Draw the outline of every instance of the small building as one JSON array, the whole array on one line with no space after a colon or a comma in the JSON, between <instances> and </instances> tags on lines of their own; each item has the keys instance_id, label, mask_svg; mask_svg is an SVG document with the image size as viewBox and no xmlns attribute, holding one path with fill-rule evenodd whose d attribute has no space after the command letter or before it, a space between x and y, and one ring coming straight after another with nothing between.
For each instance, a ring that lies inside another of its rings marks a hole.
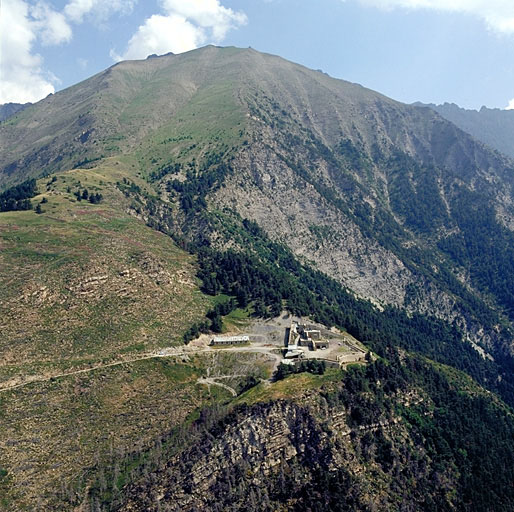
<instances>
[{"instance_id":1,"label":"small building","mask_svg":"<svg viewBox=\"0 0 514 512\"><path fill-rule=\"evenodd\" d=\"M303 351L299 349L294 349L296 350L288 350L285 355L284 357L287 359L295 359L304 357L304 353Z\"/></svg>"},{"instance_id":2,"label":"small building","mask_svg":"<svg viewBox=\"0 0 514 512\"><path fill-rule=\"evenodd\" d=\"M321 340L321 331L316 329L305 329L304 332L306 338L309 338L313 340Z\"/></svg>"},{"instance_id":3,"label":"small building","mask_svg":"<svg viewBox=\"0 0 514 512\"><path fill-rule=\"evenodd\" d=\"M312 342L312 349L315 350L324 349L328 349L329 347L329 341L320 339L320 340L313 339Z\"/></svg>"},{"instance_id":4,"label":"small building","mask_svg":"<svg viewBox=\"0 0 514 512\"><path fill-rule=\"evenodd\" d=\"M239 345L249 343L249 336L245 335L235 336L215 337L211 339L210 345L213 346Z\"/></svg>"}]
</instances>

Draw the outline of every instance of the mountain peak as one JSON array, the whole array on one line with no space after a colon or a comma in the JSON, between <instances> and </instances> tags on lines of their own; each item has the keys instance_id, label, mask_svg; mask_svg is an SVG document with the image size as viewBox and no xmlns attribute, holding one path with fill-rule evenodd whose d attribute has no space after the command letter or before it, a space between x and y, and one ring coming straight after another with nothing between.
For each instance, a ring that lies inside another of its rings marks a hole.
<instances>
[{"instance_id":1,"label":"mountain peak","mask_svg":"<svg viewBox=\"0 0 514 512\"><path fill-rule=\"evenodd\" d=\"M122 62L21 112L0 125L0 409L2 440L0 503L10 510L245 510L398 510L514 510L514 426L510 406L514 406L514 162L480 142L431 109L405 105L365 88L252 49L208 46L185 53ZM221 348L208 344L221 332L218 342L245 344Z\"/></svg>"}]
</instances>

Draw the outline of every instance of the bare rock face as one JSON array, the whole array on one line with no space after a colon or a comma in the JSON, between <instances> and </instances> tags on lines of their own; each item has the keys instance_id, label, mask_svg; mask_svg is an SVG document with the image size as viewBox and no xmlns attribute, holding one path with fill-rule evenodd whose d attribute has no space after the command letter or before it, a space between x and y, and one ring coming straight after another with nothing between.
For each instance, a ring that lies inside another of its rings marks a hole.
<instances>
[{"instance_id":1,"label":"bare rock face","mask_svg":"<svg viewBox=\"0 0 514 512\"><path fill-rule=\"evenodd\" d=\"M217 202L236 209L241 216L256 221L276 241L284 242L301 260L314 262L317 267L354 291L360 296L386 304L403 305L405 285L413 280L412 274L395 255L370 239L365 239L354 222L323 198L313 186L303 181L270 150L263 145L256 144L251 151L242 153L237 162L238 177L236 182L231 182L216 198Z\"/></svg>"},{"instance_id":2,"label":"bare rock face","mask_svg":"<svg viewBox=\"0 0 514 512\"><path fill-rule=\"evenodd\" d=\"M247 467L249 475L255 485L265 487L267 478L274 474L281 463L297 457L304 458L308 456L323 459L322 441L317 427L310 416L302 409L291 403L278 402L261 408L248 414L242 413L222 431L222 436L216 438L212 437L195 448L185 462L180 455L169 462L166 469L159 473L157 485L153 486L150 495L146 495L143 488L135 488L123 509L128 511L157 510L163 505L170 510L211 510L212 490L225 477L241 466Z\"/></svg>"},{"instance_id":3,"label":"bare rock face","mask_svg":"<svg viewBox=\"0 0 514 512\"><path fill-rule=\"evenodd\" d=\"M250 479L252 486L266 488L283 466L294 459L305 465L328 467L331 459L329 435L321 430L310 411L293 403L276 402L268 405L254 407L250 410L239 412L217 436L204 441L186 456L188 460L178 457L167 464L167 468L156 477L158 482L151 490L151 495L146 495L143 488L135 488L131 498L122 508L129 511L158 510L160 506L175 511L214 510L215 489L225 485L225 479L231 480L237 473L244 472L244 480ZM334 427L340 426L341 414L334 417Z\"/></svg>"},{"instance_id":4,"label":"bare rock face","mask_svg":"<svg viewBox=\"0 0 514 512\"><path fill-rule=\"evenodd\" d=\"M222 426L208 433L189 451L173 458L138 484L125 489L127 499L118 509L129 511L214 511L227 509L271 511L281 507L288 510L301 510L304 503L312 498L306 494L334 492L325 487L333 474L340 481L338 490L354 501L354 510L363 510L372 505L378 510L388 510L396 499L404 499L410 510L422 510L420 503L424 498L413 493L407 498L397 498L403 492L388 489L386 472L401 468L406 475L415 470L421 482L431 471L429 461L424 468L426 454L421 445L415 447L418 461L414 466L407 453L413 447L408 432L400 419L390 414L380 414L373 423L350 427L348 423L349 411L330 405L320 395L303 393L302 403L281 401L238 409ZM374 438L381 439L392 449L387 463L369 462L376 456ZM406 406L421 405L424 399L414 391L406 394L398 400ZM440 485L450 490L456 477L452 470L439 472ZM370 469L373 474L373 483L367 480ZM362 448L369 451L363 458ZM402 443L410 448L402 450Z\"/></svg>"},{"instance_id":5,"label":"bare rock face","mask_svg":"<svg viewBox=\"0 0 514 512\"><path fill-rule=\"evenodd\" d=\"M284 141L293 138L264 125L261 120L251 118L250 123L253 127L253 142L237 154L234 163L235 171L222 188L211 197L212 204L223 208L235 210L240 216L257 222L273 240L286 245L301 261L311 264L337 280L359 296L370 300L379 307L391 305L434 316L449 322L456 322L473 344L491 350L499 341L498 331L490 326L484 328L481 319L469 313L460 303L460 297L439 280L439 263L422 262L414 264L406 262L401 250L415 248L426 251L432 245L435 254L437 250L433 243L411 230L391 208L389 192L391 178L385 168L364 153L368 177L362 175L362 170L349 165L343 169L336 167L330 156L309 152L308 145L312 140L294 127L290 128L301 143L289 149ZM384 243L383 232L365 230L354 214L357 203L366 207L371 218L385 212L404 234L392 244ZM400 143L404 149L412 153L421 152L419 157L428 161L440 160L442 165L462 166L462 162L453 163L446 160L451 156L434 155L441 149L416 149L405 133ZM468 275L457 276L462 286L473 294L482 295L473 286ZM475 149L453 147L451 151L454 155L460 151L470 166ZM446 196L443 187L439 185L441 200L448 210L451 198ZM434 238L446 236L449 230L444 230ZM386 145L383 151L391 151L391 147ZM395 244L400 250L393 249Z\"/></svg>"}]
</instances>

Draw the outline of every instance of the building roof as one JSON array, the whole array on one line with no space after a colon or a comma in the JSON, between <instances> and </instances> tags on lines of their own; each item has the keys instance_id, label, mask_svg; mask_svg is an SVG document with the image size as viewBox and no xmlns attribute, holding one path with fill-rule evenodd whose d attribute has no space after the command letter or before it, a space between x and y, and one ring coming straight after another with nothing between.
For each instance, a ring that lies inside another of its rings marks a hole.
<instances>
[{"instance_id":1,"label":"building roof","mask_svg":"<svg viewBox=\"0 0 514 512\"><path fill-rule=\"evenodd\" d=\"M214 342L234 342L245 341L249 341L249 336L245 335L240 335L242 336L233 336L219 337L215 337L211 340Z\"/></svg>"}]
</instances>

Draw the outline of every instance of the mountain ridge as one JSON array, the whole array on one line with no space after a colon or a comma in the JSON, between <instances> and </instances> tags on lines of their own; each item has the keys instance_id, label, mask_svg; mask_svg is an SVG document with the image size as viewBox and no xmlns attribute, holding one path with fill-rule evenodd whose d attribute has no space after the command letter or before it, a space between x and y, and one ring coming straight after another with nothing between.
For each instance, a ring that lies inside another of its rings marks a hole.
<instances>
[{"instance_id":1,"label":"mountain ridge","mask_svg":"<svg viewBox=\"0 0 514 512\"><path fill-rule=\"evenodd\" d=\"M430 104L425 104L418 102L413 104L414 106L427 107L437 112L445 118L458 126L465 131L484 143L510 157L514 157L514 113L508 110L495 108L491 109L484 106L479 110L468 109L464 109L455 104L445 103L440 105Z\"/></svg>"},{"instance_id":2,"label":"mountain ridge","mask_svg":"<svg viewBox=\"0 0 514 512\"><path fill-rule=\"evenodd\" d=\"M10 419L1 429L4 451L0 458L0 508L43 509L143 510L175 507L178 498L185 507L217 510L233 501L242 510L250 493L254 502L295 511L321 502L328 511L347 501L349 507L417 510L474 505L502 511L512 503L509 487L490 482L488 494L475 491L501 469L499 452L512 456L514 291L514 163L429 109L407 106L368 89L254 50L209 46L192 52L118 64L17 114L0 125L0 182L8 199L18 193L6 187L36 177L34 196L16 198L10 211L0 213L0 299L2 330L8 334L2 347L0 415ZM251 344L240 353L204 347L208 332L242 333L256 317L267 318L262 333L276 322L291 321L291 314L346 333L366 346L367 360L353 368L319 370L322 376L303 372L269 382L281 344L271 362ZM268 459L252 449L254 442L273 455ZM34 209L18 210L18 200L29 201ZM39 419L39 438L32 436L33 418ZM191 342L191 351L170 349ZM421 478L420 492L408 484ZM322 492L314 488L317 481L327 482ZM461 432L474 442L464 447ZM432 483L445 481L443 494ZM239 431L240 421L255 427ZM217 503L220 491L228 502ZM276 437L268 429L283 429Z\"/></svg>"}]
</instances>

